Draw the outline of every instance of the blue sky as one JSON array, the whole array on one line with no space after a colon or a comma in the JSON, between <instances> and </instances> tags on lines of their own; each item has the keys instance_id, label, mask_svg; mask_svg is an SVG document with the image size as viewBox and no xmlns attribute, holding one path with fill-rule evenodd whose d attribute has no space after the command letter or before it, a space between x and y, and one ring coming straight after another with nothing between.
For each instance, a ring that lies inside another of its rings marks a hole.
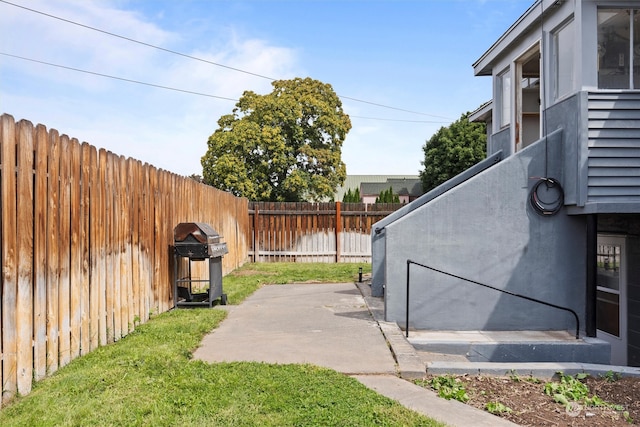
<instances>
[{"instance_id":1,"label":"blue sky","mask_svg":"<svg viewBox=\"0 0 640 427\"><path fill-rule=\"evenodd\" d=\"M254 0L7 0L21 6L132 39L248 72L242 72L158 50L0 2L0 52L73 68L214 96L201 96L125 82L0 55L0 112L48 126L90 144L182 175L201 174L200 158L207 151L206 140L216 129L219 117L232 111L235 102L217 97L237 100L246 89L262 94L271 92L271 78L311 77L333 86L354 126L344 142L342 156L349 174L419 174L423 157L422 146L436 131L491 98L491 78L473 76L472 64L533 4L533 0L395 0L288 1Z\"/></svg>"}]
</instances>

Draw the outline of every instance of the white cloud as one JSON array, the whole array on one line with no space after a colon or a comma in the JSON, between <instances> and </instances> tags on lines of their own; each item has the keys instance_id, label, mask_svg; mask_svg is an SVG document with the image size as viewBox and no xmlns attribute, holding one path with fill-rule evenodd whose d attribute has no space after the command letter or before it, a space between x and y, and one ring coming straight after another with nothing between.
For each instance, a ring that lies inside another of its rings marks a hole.
<instances>
[{"instance_id":1,"label":"white cloud","mask_svg":"<svg viewBox=\"0 0 640 427\"><path fill-rule=\"evenodd\" d=\"M181 174L201 173L200 158L206 151L206 139L216 129L218 117L231 112L234 102L153 88L45 66L0 56L0 75L3 81L15 80L19 83L10 87L0 84L0 107L4 112L51 127L96 146ZM271 91L270 81L139 45L0 3L0 25L3 33L12 35L0 43L0 50L8 53L101 73L197 92L237 99L248 88L262 94ZM184 43L183 36L164 30L137 13L118 10L115 2L74 2L53 0L28 2L28 7L111 32L164 47L176 42ZM286 48L271 45L267 40L245 39L230 31L228 36L216 38L216 43L198 43L199 50L185 53L221 64L233 64L234 68L250 70L268 76L296 75L296 53Z\"/></svg>"}]
</instances>

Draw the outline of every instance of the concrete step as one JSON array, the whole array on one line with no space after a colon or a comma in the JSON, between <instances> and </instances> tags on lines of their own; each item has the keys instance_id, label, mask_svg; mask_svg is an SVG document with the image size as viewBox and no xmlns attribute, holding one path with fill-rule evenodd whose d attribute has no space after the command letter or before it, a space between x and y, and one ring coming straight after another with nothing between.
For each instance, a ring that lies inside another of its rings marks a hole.
<instances>
[{"instance_id":1,"label":"concrete step","mask_svg":"<svg viewBox=\"0 0 640 427\"><path fill-rule=\"evenodd\" d=\"M451 355L463 356L470 362L573 362L597 364L610 364L610 344L597 338L582 337L578 339L568 331L410 331L408 340L417 351Z\"/></svg>"}]
</instances>

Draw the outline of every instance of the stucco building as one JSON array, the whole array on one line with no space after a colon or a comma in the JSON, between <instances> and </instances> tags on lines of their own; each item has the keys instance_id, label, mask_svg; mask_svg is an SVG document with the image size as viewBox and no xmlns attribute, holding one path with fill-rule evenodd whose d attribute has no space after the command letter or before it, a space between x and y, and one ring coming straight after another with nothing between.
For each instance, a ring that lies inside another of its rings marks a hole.
<instances>
[{"instance_id":1,"label":"stucco building","mask_svg":"<svg viewBox=\"0 0 640 427\"><path fill-rule=\"evenodd\" d=\"M473 116L488 123L487 160L427 194L375 225L373 235L373 292L385 296L385 317L411 329L458 330L571 330L577 327L572 312L577 313L579 336L603 340L610 344L612 364L640 366L640 4L636 1L598 0L538 0L473 64L474 74L493 79L493 99ZM412 290L407 304L406 282L410 274ZM409 325L404 325L407 309L412 310ZM498 292L476 284L484 284L506 292ZM420 264L409 267L408 259Z\"/></svg>"}]
</instances>

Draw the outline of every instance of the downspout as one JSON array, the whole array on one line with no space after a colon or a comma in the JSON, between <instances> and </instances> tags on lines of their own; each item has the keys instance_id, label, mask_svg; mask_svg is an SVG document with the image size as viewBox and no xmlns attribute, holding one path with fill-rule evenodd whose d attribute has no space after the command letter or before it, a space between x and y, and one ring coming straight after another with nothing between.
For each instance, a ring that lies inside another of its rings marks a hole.
<instances>
[{"instance_id":1,"label":"downspout","mask_svg":"<svg viewBox=\"0 0 640 427\"><path fill-rule=\"evenodd\" d=\"M586 302L585 306L586 310L585 331L587 337L596 337L596 330L597 326L596 321L597 277L597 214L589 214L587 217L586 243L587 247L586 254L587 259L586 264L587 269L586 276Z\"/></svg>"}]
</instances>

